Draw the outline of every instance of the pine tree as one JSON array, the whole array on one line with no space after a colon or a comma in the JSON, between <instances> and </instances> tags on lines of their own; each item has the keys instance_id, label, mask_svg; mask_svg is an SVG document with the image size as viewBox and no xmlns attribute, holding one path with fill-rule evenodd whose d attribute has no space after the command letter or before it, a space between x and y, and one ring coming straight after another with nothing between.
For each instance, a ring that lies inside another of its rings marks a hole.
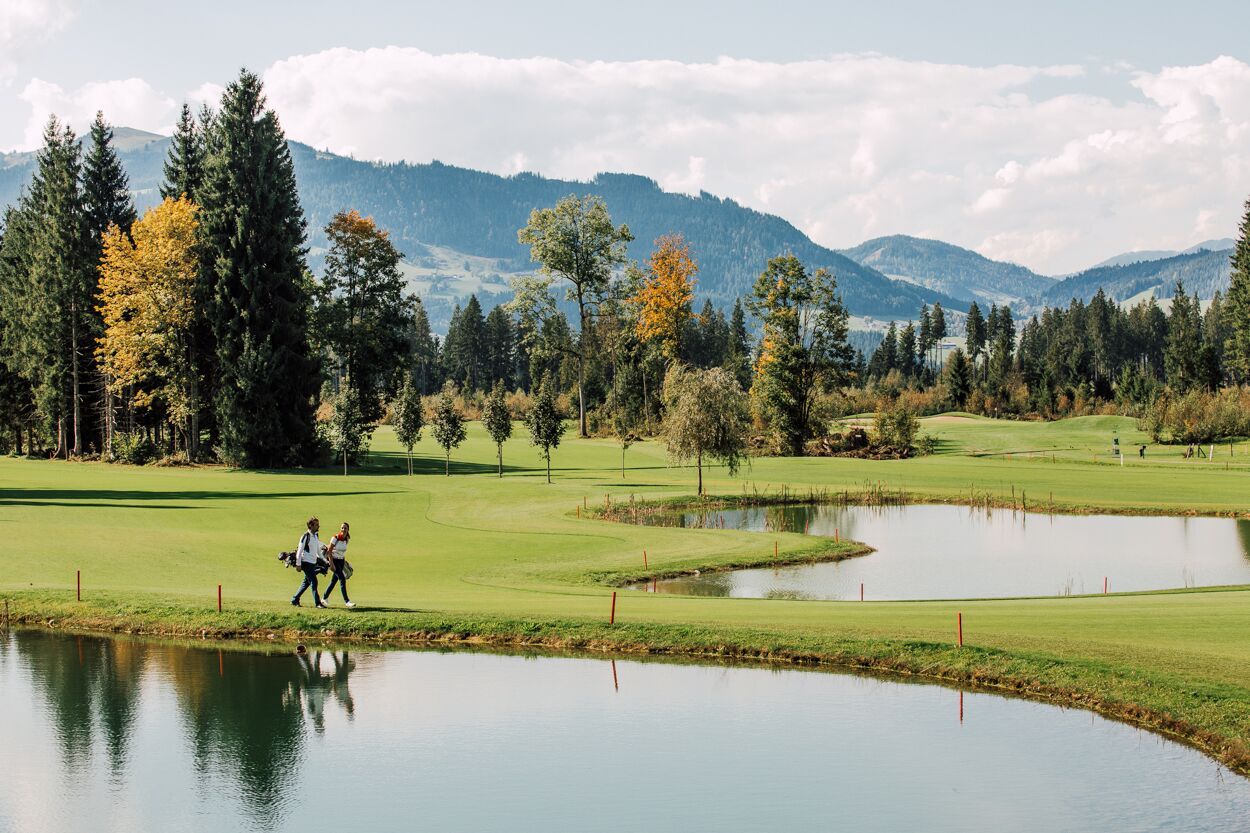
<instances>
[{"instance_id":1,"label":"pine tree","mask_svg":"<svg viewBox=\"0 0 1250 833\"><path fill-rule=\"evenodd\" d=\"M102 111L97 113L90 129L90 147L82 167L83 197L89 233L98 253L103 233L113 224L127 234L138 216L129 190L127 175L112 145L113 131L111 126L105 122Z\"/></svg>"},{"instance_id":2,"label":"pine tree","mask_svg":"<svg viewBox=\"0 0 1250 833\"><path fill-rule=\"evenodd\" d=\"M440 369L439 343L432 333L427 312L419 297L414 297L409 336L410 345L407 352L410 357L409 375L420 395L429 395L438 390L442 380Z\"/></svg>"},{"instance_id":3,"label":"pine tree","mask_svg":"<svg viewBox=\"0 0 1250 833\"><path fill-rule=\"evenodd\" d=\"M1232 265L1230 284L1225 305L1225 315L1228 335L1223 346L1225 354L1225 363L1239 382L1250 382L1250 200L1247 200L1237 242L1231 259Z\"/></svg>"},{"instance_id":4,"label":"pine tree","mask_svg":"<svg viewBox=\"0 0 1250 833\"><path fill-rule=\"evenodd\" d=\"M973 302L968 311L965 326L966 330L966 345L969 359L975 365L986 345L987 340L986 323L978 304Z\"/></svg>"},{"instance_id":5,"label":"pine tree","mask_svg":"<svg viewBox=\"0 0 1250 833\"><path fill-rule=\"evenodd\" d=\"M727 358L726 367L735 377L744 391L750 388L752 371L750 357L750 340L745 321L745 313L740 299L736 298L731 315L727 336L728 342L726 349Z\"/></svg>"},{"instance_id":6,"label":"pine tree","mask_svg":"<svg viewBox=\"0 0 1250 833\"><path fill-rule=\"evenodd\" d=\"M450 476L449 463L451 450L458 447L466 437L465 419L455 404L455 389L449 381L444 387L436 403L431 427L435 440L445 450L445 475Z\"/></svg>"},{"instance_id":7,"label":"pine tree","mask_svg":"<svg viewBox=\"0 0 1250 833\"><path fill-rule=\"evenodd\" d=\"M266 109L260 78L246 70L228 86L213 123L201 197L203 237L213 288L212 330L216 356L215 409L222 456L227 462L252 467L271 467L306 463L315 455L314 399L319 387L318 370L308 340L310 293L304 265L305 225L299 203L291 156L275 113Z\"/></svg>"},{"instance_id":8,"label":"pine tree","mask_svg":"<svg viewBox=\"0 0 1250 833\"><path fill-rule=\"evenodd\" d=\"M1168 318L1168 330L1164 356L1165 374L1168 385L1178 391L1187 391L1201 382L1202 323L1199 302L1195 295L1192 300L1186 293L1182 282L1178 281L1175 287L1170 314Z\"/></svg>"},{"instance_id":9,"label":"pine tree","mask_svg":"<svg viewBox=\"0 0 1250 833\"><path fill-rule=\"evenodd\" d=\"M48 425L55 425L60 453L83 453L88 420L83 411L85 387L93 376L95 343L99 330L96 300L95 247L90 237L81 187L81 150L75 134L54 117L48 122L26 204L30 231L25 298L19 310L27 335L23 340L26 374L34 389L37 409ZM72 430L72 439L66 434L67 422Z\"/></svg>"},{"instance_id":10,"label":"pine tree","mask_svg":"<svg viewBox=\"0 0 1250 833\"><path fill-rule=\"evenodd\" d=\"M512 321L503 306L495 306L486 317L483 335L483 342L485 382L493 386L496 382L502 382L506 385L514 385L515 353L515 336Z\"/></svg>"},{"instance_id":11,"label":"pine tree","mask_svg":"<svg viewBox=\"0 0 1250 833\"><path fill-rule=\"evenodd\" d=\"M204 179L205 151L201 126L197 125L188 104L183 103L179 120L174 132L163 169L164 179L160 187L161 197L177 199L181 195L198 204Z\"/></svg>"},{"instance_id":12,"label":"pine tree","mask_svg":"<svg viewBox=\"0 0 1250 833\"><path fill-rule=\"evenodd\" d=\"M502 445L511 437L513 429L512 420L507 404L503 380L497 380L485 402L481 421L497 447L498 474L501 479L503 472L502 453Z\"/></svg>"},{"instance_id":13,"label":"pine tree","mask_svg":"<svg viewBox=\"0 0 1250 833\"><path fill-rule=\"evenodd\" d=\"M933 347L938 350L938 362L940 363L941 344L948 334L948 328L944 311L939 301L935 303L930 314L930 328Z\"/></svg>"},{"instance_id":14,"label":"pine tree","mask_svg":"<svg viewBox=\"0 0 1250 833\"><path fill-rule=\"evenodd\" d=\"M929 353L934 343L930 311L927 304L922 304L919 319L919 325L917 335L917 356L921 363L922 368L927 366Z\"/></svg>"},{"instance_id":15,"label":"pine tree","mask_svg":"<svg viewBox=\"0 0 1250 833\"><path fill-rule=\"evenodd\" d=\"M526 420L531 443L537 447L546 464L546 483L551 484L551 451L558 446L566 428L564 417L556 403L553 379L549 376L544 378L535 396Z\"/></svg>"},{"instance_id":16,"label":"pine tree","mask_svg":"<svg viewBox=\"0 0 1250 833\"><path fill-rule=\"evenodd\" d=\"M946 364L943 376L947 391L948 400L952 407L959 408L964 407L971 389L971 369L966 356L961 349L957 348L952 352Z\"/></svg>"},{"instance_id":17,"label":"pine tree","mask_svg":"<svg viewBox=\"0 0 1250 833\"><path fill-rule=\"evenodd\" d=\"M896 359L898 369L905 379L913 379L917 373L917 358L919 353L915 325L910 320L898 333Z\"/></svg>"}]
</instances>

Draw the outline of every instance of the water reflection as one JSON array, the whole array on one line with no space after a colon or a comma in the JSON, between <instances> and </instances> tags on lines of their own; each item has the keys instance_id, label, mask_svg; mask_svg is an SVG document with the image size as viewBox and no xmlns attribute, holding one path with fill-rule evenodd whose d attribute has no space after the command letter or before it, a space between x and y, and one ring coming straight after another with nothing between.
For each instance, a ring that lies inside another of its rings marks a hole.
<instances>
[{"instance_id":1,"label":"water reflection","mask_svg":"<svg viewBox=\"0 0 1250 833\"><path fill-rule=\"evenodd\" d=\"M1226 518L1044 515L1007 510L938 505L886 506L789 505L739 509L661 513L639 517L644 524L761 532L796 532L861 541L875 548L875 553L837 563L711 573L660 581L658 591L694 595L763 598L857 599L863 583L867 599L912 599L1062 595L1103 592L1104 582L1114 591L1165 589L1184 587L1250 584L1250 520Z\"/></svg>"},{"instance_id":2,"label":"water reflection","mask_svg":"<svg viewBox=\"0 0 1250 833\"><path fill-rule=\"evenodd\" d=\"M269 830L612 831L906 829L978 831L1245 830L1250 783L1178 744L1085 713L989 695L830 673L464 653L320 651L266 654L24 632L0 637L0 713L5 714L0 751L0 831Z\"/></svg>"}]
</instances>

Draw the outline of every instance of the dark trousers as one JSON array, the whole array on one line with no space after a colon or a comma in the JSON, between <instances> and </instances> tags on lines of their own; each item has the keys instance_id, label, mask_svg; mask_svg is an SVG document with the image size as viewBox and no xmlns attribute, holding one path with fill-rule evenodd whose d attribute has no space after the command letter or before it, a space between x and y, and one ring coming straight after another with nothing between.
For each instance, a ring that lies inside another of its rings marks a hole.
<instances>
[{"instance_id":1,"label":"dark trousers","mask_svg":"<svg viewBox=\"0 0 1250 833\"><path fill-rule=\"evenodd\" d=\"M303 593L311 586L315 604L320 604L321 602L318 592L317 568L315 563L300 562L300 568L304 575L303 583L291 601L298 602Z\"/></svg>"},{"instance_id":2,"label":"dark trousers","mask_svg":"<svg viewBox=\"0 0 1250 833\"><path fill-rule=\"evenodd\" d=\"M340 585L344 602L350 601L346 587L346 578L343 574L345 559L340 559L331 557L330 561L332 573L332 577L325 591L324 597L328 600L337 581Z\"/></svg>"}]
</instances>

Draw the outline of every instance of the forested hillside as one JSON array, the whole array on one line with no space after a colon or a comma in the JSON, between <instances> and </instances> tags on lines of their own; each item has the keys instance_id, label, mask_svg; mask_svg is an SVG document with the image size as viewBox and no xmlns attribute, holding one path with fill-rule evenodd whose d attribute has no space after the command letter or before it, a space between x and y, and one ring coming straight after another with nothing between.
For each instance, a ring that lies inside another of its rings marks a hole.
<instances>
[{"instance_id":1,"label":"forested hillside","mask_svg":"<svg viewBox=\"0 0 1250 833\"><path fill-rule=\"evenodd\" d=\"M661 234L683 233L699 263L698 294L725 308L748 292L769 258L790 251L811 267L829 267L837 277L847 305L855 314L889 317L910 316L924 302L958 306L954 297L886 277L833 250L817 245L787 221L705 193L696 197L665 192L650 178L625 174L599 174L591 183L555 180L528 173L507 177L440 164L370 163L322 152L297 142L290 142L302 203L309 225L312 268L319 267L319 250L325 246L323 228L336 211L353 206L388 230L411 264L425 267L422 276L434 279L446 301L483 288L498 294L508 274L532 269L527 250L515 236L533 208L552 205L564 195L597 193L604 198L615 220L628 224L636 239L628 249L630 257L643 261ZM118 148L140 211L155 203L168 139L162 138L137 147ZM0 204L10 204L31 172L29 154L0 161ZM460 255L492 259L494 263L464 263Z\"/></svg>"},{"instance_id":2,"label":"forested hillside","mask_svg":"<svg viewBox=\"0 0 1250 833\"><path fill-rule=\"evenodd\" d=\"M1040 296L1039 303L1051 306L1065 306L1074 298L1089 302L1101 287L1109 297L1119 301L1124 301L1153 288L1156 298L1171 298L1177 281L1181 281L1188 292L1204 299L1211 299L1216 291L1227 293L1231 273L1230 250L1215 251L1201 250L1191 254L1184 254L1158 260L1145 261L1122 265L1093 268L1058 282Z\"/></svg>"}]
</instances>

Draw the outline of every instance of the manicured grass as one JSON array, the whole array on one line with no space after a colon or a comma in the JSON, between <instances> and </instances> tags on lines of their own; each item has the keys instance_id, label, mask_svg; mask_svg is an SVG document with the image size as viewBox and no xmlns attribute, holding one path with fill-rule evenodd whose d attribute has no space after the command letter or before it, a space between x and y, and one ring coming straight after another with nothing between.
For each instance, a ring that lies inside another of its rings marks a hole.
<instances>
[{"instance_id":1,"label":"manicured grass","mask_svg":"<svg viewBox=\"0 0 1250 833\"><path fill-rule=\"evenodd\" d=\"M642 574L642 550L656 572L771 561L775 542L784 561L809 556L817 545L800 535L641 527L578 516L577 506L691 495L695 472L667 466L661 446L645 442L629 449L622 479L619 448L610 440L568 440L554 453L552 486L544 483L537 454L520 435L505 447L505 477L494 476L494 448L476 423L448 478L428 437L411 478L388 430L379 430L370 466L345 478L338 472L243 472L214 468L148 468L0 459L0 530L6 543L0 589L20 621L185 634L298 636L332 630L337 638L465 638L571 647L751 656L876 667L1007 687L1049 699L1074 702L1177 733L1239 768L1250 766L1250 589L999 601L869 603L717 599L618 591L617 627L607 627L610 593L602 580ZM736 480L716 468L704 471L711 492L730 495L788 488L857 492L874 483L917 500L1009 500L1014 488L1031 504L1071 511L1246 513L1250 494L1250 445L1217 448L1214 462L1181 460L1179 449L1150 448L1144 463L1134 456L1139 435L1130 419L1097 416L1047 424L939 416L924 426L939 439L939 454L914 460L758 459ZM292 549L309 514L319 515L327 532L351 521L354 612L295 610L286 605L298 577L275 561L279 549ZM953 648L955 611L963 612L967 649ZM1113 429L1129 455L1123 467L1108 454ZM75 570L83 573L84 603L73 601ZM217 584L223 584L226 613L215 613Z\"/></svg>"}]
</instances>

